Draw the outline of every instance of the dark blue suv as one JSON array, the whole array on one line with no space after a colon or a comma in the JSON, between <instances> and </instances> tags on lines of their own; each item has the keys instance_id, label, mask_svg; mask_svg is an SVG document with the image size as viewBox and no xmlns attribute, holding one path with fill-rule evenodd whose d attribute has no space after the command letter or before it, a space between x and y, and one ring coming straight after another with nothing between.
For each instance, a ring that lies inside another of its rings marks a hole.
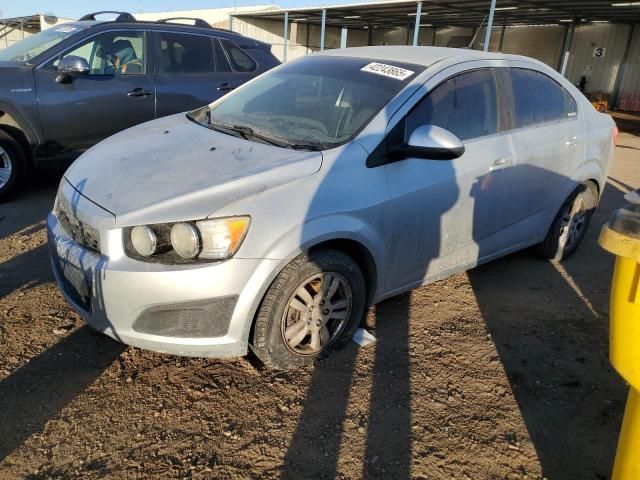
<instances>
[{"instance_id":1,"label":"dark blue suv","mask_svg":"<svg viewBox=\"0 0 640 480\"><path fill-rule=\"evenodd\" d=\"M32 168L46 160L71 160L101 140L128 127L159 117L192 109L207 104L255 76L279 64L269 45L226 30L213 28L203 20L173 18L154 22L138 21L130 14L118 12L100 12L82 17L79 21L56 26L30 37L0 52L0 200L9 196ZM105 13L116 14L115 20L99 21L95 16Z\"/></svg>"}]
</instances>

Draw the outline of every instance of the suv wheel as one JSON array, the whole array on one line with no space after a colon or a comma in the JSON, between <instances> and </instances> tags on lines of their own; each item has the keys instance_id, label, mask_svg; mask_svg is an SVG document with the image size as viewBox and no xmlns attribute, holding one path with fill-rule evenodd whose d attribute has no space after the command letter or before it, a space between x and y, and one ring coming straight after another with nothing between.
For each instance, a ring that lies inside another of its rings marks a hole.
<instances>
[{"instance_id":1,"label":"suv wheel","mask_svg":"<svg viewBox=\"0 0 640 480\"><path fill-rule=\"evenodd\" d=\"M562 261L570 257L577 249L585 235L598 199L594 184L586 183L576 192L569 197L562 206L542 243L538 245L539 253L545 258Z\"/></svg>"},{"instance_id":2,"label":"suv wheel","mask_svg":"<svg viewBox=\"0 0 640 480\"><path fill-rule=\"evenodd\" d=\"M20 146L13 138L4 132L0 131L0 202L8 199L15 190L23 176L24 168L24 155Z\"/></svg>"},{"instance_id":3,"label":"suv wheel","mask_svg":"<svg viewBox=\"0 0 640 480\"><path fill-rule=\"evenodd\" d=\"M363 317L366 301L366 288L363 275L359 267L349 256L334 250L321 250L298 256L280 273L267 292L258 313L254 327L252 342L252 350L264 364L272 368L285 369L307 364L347 344Z\"/></svg>"}]
</instances>

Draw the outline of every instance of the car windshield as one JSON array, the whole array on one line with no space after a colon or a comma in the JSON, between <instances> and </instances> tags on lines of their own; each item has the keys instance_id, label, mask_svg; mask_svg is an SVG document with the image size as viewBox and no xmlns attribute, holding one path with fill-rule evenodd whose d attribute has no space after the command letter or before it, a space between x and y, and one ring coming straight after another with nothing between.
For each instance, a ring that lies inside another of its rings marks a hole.
<instances>
[{"instance_id":1,"label":"car windshield","mask_svg":"<svg viewBox=\"0 0 640 480\"><path fill-rule=\"evenodd\" d=\"M204 115L202 111L191 113L190 118L215 129L256 141L260 141L290 148L322 150L344 144L362 130L377 112L425 67L417 65L350 57L326 56L309 56L267 73L208 107Z\"/></svg>"},{"instance_id":2,"label":"car windshield","mask_svg":"<svg viewBox=\"0 0 640 480\"><path fill-rule=\"evenodd\" d=\"M41 32L28 37L8 47L0 52L0 61L28 62L33 58L84 28L74 24L66 24L50 28Z\"/></svg>"}]
</instances>

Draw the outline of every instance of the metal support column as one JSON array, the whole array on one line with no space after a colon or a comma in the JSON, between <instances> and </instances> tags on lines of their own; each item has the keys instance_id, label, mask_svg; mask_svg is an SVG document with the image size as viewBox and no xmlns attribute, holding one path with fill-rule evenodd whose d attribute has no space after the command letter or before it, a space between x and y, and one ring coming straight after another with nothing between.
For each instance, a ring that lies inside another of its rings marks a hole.
<instances>
[{"instance_id":1,"label":"metal support column","mask_svg":"<svg viewBox=\"0 0 640 480\"><path fill-rule=\"evenodd\" d=\"M340 48L346 48L347 46L347 42L348 30L346 27L342 27L341 32Z\"/></svg>"},{"instance_id":2,"label":"metal support column","mask_svg":"<svg viewBox=\"0 0 640 480\"><path fill-rule=\"evenodd\" d=\"M233 31L233 17L230 13L228 20L229 30L232 31Z\"/></svg>"},{"instance_id":3,"label":"metal support column","mask_svg":"<svg viewBox=\"0 0 640 480\"><path fill-rule=\"evenodd\" d=\"M630 27L630 30L625 49L620 65L620 67L617 72L612 92L610 108L617 107L620 91L621 86L624 75L625 69L628 62L629 53L631 49L631 46L635 32L636 24L632 24Z\"/></svg>"},{"instance_id":4,"label":"metal support column","mask_svg":"<svg viewBox=\"0 0 640 480\"><path fill-rule=\"evenodd\" d=\"M283 63L287 61L288 43L288 12L284 12L284 19L283 40L283 44L284 48L283 53Z\"/></svg>"},{"instance_id":5,"label":"metal support column","mask_svg":"<svg viewBox=\"0 0 640 480\"><path fill-rule=\"evenodd\" d=\"M567 33L563 47L562 54L560 60L560 71L561 75L565 76L566 70L568 64L572 42L575 30L575 21L568 28Z\"/></svg>"},{"instance_id":6,"label":"metal support column","mask_svg":"<svg viewBox=\"0 0 640 480\"><path fill-rule=\"evenodd\" d=\"M437 27L434 26L433 28L432 39L432 43L431 41L432 46L434 46L436 45L436 41Z\"/></svg>"},{"instance_id":7,"label":"metal support column","mask_svg":"<svg viewBox=\"0 0 640 480\"><path fill-rule=\"evenodd\" d=\"M322 11L321 29L320 46L320 51L324 50L325 46L325 39L326 19L326 11L324 8Z\"/></svg>"},{"instance_id":8,"label":"metal support column","mask_svg":"<svg viewBox=\"0 0 640 480\"><path fill-rule=\"evenodd\" d=\"M419 32L421 13L422 7L422 2L418 1L420 2L417 2L416 14L414 30L413 39L413 46L417 46L418 44Z\"/></svg>"},{"instance_id":9,"label":"metal support column","mask_svg":"<svg viewBox=\"0 0 640 480\"><path fill-rule=\"evenodd\" d=\"M373 31L374 29L373 24L369 23L368 25L367 38L367 44L368 46L372 46L373 44Z\"/></svg>"},{"instance_id":10,"label":"metal support column","mask_svg":"<svg viewBox=\"0 0 640 480\"><path fill-rule=\"evenodd\" d=\"M496 5L496 0L491 0L489 15L488 22L486 28L484 43L484 51L489 51L489 45L493 23Z\"/></svg>"},{"instance_id":11,"label":"metal support column","mask_svg":"<svg viewBox=\"0 0 640 480\"><path fill-rule=\"evenodd\" d=\"M507 24L506 16L503 21L503 22L500 34L498 50L500 52L502 52L504 39L505 32L506 28L506 22Z\"/></svg>"}]
</instances>

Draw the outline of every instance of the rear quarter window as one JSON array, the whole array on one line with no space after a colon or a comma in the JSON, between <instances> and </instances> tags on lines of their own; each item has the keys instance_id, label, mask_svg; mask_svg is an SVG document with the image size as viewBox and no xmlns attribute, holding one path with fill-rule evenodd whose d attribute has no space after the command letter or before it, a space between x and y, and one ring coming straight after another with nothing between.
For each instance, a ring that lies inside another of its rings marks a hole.
<instances>
[{"instance_id":1,"label":"rear quarter window","mask_svg":"<svg viewBox=\"0 0 640 480\"><path fill-rule=\"evenodd\" d=\"M226 51L229 59L234 70L240 72L250 72L256 69L257 66L253 59L239 47L232 42L226 39L219 39L223 47Z\"/></svg>"}]
</instances>

